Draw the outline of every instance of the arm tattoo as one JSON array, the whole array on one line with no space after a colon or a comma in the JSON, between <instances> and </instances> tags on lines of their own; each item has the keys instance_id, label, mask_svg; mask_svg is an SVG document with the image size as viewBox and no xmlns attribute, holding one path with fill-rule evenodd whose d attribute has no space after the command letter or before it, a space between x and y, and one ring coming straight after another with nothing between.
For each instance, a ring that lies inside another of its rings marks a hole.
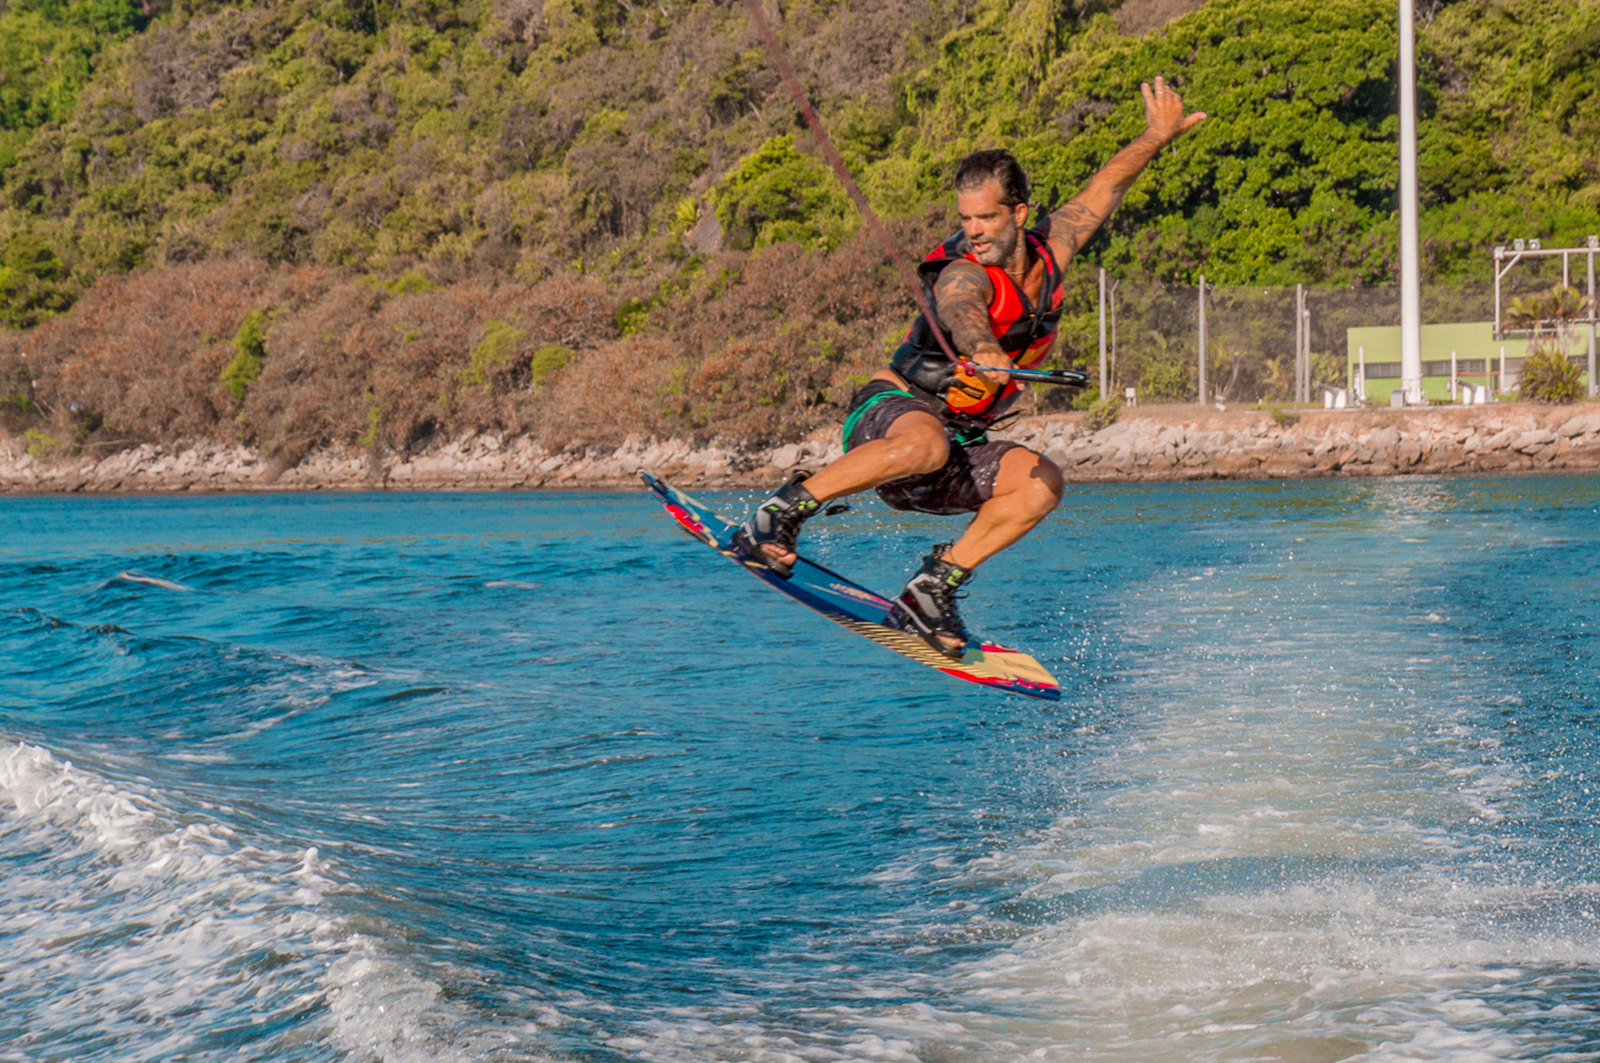
<instances>
[{"instance_id":1,"label":"arm tattoo","mask_svg":"<svg viewBox=\"0 0 1600 1063\"><path fill-rule=\"evenodd\" d=\"M1096 213L1075 197L1050 215L1050 235L1064 242L1074 254L1089 241L1105 220L1105 216ZM1115 209L1116 203L1112 203L1111 210ZM1115 197L1119 204L1121 195Z\"/></svg>"},{"instance_id":2,"label":"arm tattoo","mask_svg":"<svg viewBox=\"0 0 1600 1063\"><path fill-rule=\"evenodd\" d=\"M1091 179L1082 192L1050 216L1050 238L1057 248L1069 258L1078 252L1117 208L1139 174L1160 148L1160 142L1150 138L1147 132L1118 152Z\"/></svg>"},{"instance_id":3,"label":"arm tattoo","mask_svg":"<svg viewBox=\"0 0 1600 1063\"><path fill-rule=\"evenodd\" d=\"M953 263L941 272L935 287L936 312L941 322L950 333L957 351L964 356L973 357L990 348L997 353L1001 349L994 336L988 314L988 305L993 293L987 274L981 267L965 263Z\"/></svg>"}]
</instances>

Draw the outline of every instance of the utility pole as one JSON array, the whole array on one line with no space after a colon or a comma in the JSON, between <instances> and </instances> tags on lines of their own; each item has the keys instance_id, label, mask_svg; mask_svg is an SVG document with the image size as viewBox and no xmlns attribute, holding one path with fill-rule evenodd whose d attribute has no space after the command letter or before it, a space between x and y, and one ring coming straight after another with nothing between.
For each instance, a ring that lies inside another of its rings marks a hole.
<instances>
[{"instance_id":1,"label":"utility pole","mask_svg":"<svg viewBox=\"0 0 1600 1063\"><path fill-rule=\"evenodd\" d=\"M1414 0L1400 0L1399 11L1400 83L1400 175L1399 206L1401 265L1401 384L1407 405L1422 405L1425 401L1423 390L1423 370L1420 346L1420 266L1418 223L1418 185L1417 181Z\"/></svg>"},{"instance_id":2,"label":"utility pole","mask_svg":"<svg viewBox=\"0 0 1600 1063\"><path fill-rule=\"evenodd\" d=\"M1198 322L1198 404L1204 407L1207 403L1207 333L1206 310L1206 283L1204 275L1200 275L1199 282Z\"/></svg>"}]
</instances>

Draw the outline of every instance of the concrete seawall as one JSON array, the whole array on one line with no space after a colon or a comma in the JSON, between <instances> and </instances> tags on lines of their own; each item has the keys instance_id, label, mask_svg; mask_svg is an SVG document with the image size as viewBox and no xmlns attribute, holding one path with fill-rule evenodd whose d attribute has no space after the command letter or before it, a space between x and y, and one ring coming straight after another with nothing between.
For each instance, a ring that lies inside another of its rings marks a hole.
<instances>
[{"instance_id":1,"label":"concrete seawall","mask_svg":"<svg viewBox=\"0 0 1600 1063\"><path fill-rule=\"evenodd\" d=\"M1198 410L1193 407L1149 407L1126 411L1114 425L1091 433L1078 414L1028 418L995 435L1030 445L1055 461L1069 482L1087 483L1534 472L1600 468L1600 405L1553 407L1506 404L1481 407L1284 412ZM817 469L840 454L836 430L774 448L631 438L619 448L597 447L552 453L531 439L481 435L429 444L412 453L379 455L341 445L320 448L293 465L264 456L250 447L200 442L140 446L105 455L51 451L30 453L28 439L0 436L0 494L226 491L608 489L637 487L633 470L643 465L687 487L761 487L774 484L793 469Z\"/></svg>"}]
</instances>

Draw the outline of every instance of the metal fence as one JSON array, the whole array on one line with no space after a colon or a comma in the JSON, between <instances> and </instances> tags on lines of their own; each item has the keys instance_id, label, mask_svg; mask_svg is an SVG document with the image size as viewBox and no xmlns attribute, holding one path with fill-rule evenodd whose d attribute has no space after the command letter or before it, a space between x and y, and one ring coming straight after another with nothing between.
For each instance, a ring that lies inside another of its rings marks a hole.
<instances>
[{"instance_id":1,"label":"metal fence","mask_svg":"<svg viewBox=\"0 0 1600 1063\"><path fill-rule=\"evenodd\" d=\"M1316 385L1354 387L1358 362L1365 362L1366 398L1383 402L1398 379L1399 287L1326 288L1212 285L1196 286L1159 285L1108 278L1105 295L1107 392L1121 395L1130 387L1139 402L1200 402L1203 372L1207 402L1250 403L1321 402ZM1509 352L1518 362L1527 341L1493 339L1495 286L1489 278L1480 283L1424 284L1422 294L1424 375L1436 379L1429 391L1442 394L1445 379L1474 376L1497 386L1512 382L1499 376L1499 365ZM1528 262L1502 280L1503 300L1547 291L1562 281L1560 261ZM1395 329L1392 355L1373 333L1351 332L1366 329ZM1473 330L1437 330L1429 327L1473 322ZM1090 376L1098 382L1098 367L1091 361ZM1585 325L1580 339L1586 344L1590 329Z\"/></svg>"}]
</instances>

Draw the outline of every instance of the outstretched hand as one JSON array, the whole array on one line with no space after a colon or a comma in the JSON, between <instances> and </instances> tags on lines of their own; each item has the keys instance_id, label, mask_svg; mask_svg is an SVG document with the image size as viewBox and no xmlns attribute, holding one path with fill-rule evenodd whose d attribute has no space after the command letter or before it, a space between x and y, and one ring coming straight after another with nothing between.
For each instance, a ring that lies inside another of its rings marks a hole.
<instances>
[{"instance_id":1,"label":"outstretched hand","mask_svg":"<svg viewBox=\"0 0 1600 1063\"><path fill-rule=\"evenodd\" d=\"M1207 117L1204 112L1195 112L1185 116L1181 97L1167 85L1163 77L1158 75L1154 79L1153 88L1150 83L1141 83L1141 90L1145 103L1148 134L1157 139L1162 146L1170 143L1197 125Z\"/></svg>"},{"instance_id":2,"label":"outstretched hand","mask_svg":"<svg viewBox=\"0 0 1600 1063\"><path fill-rule=\"evenodd\" d=\"M1121 202L1124 196L1139 174L1163 148L1208 117L1202 111L1185 115L1182 98L1167 85L1163 77L1157 75L1151 83L1140 84L1146 110L1147 128L1141 135L1114 155L1091 179L1083 191L1051 215L1050 242L1058 263L1064 264L1077 254Z\"/></svg>"}]
</instances>

